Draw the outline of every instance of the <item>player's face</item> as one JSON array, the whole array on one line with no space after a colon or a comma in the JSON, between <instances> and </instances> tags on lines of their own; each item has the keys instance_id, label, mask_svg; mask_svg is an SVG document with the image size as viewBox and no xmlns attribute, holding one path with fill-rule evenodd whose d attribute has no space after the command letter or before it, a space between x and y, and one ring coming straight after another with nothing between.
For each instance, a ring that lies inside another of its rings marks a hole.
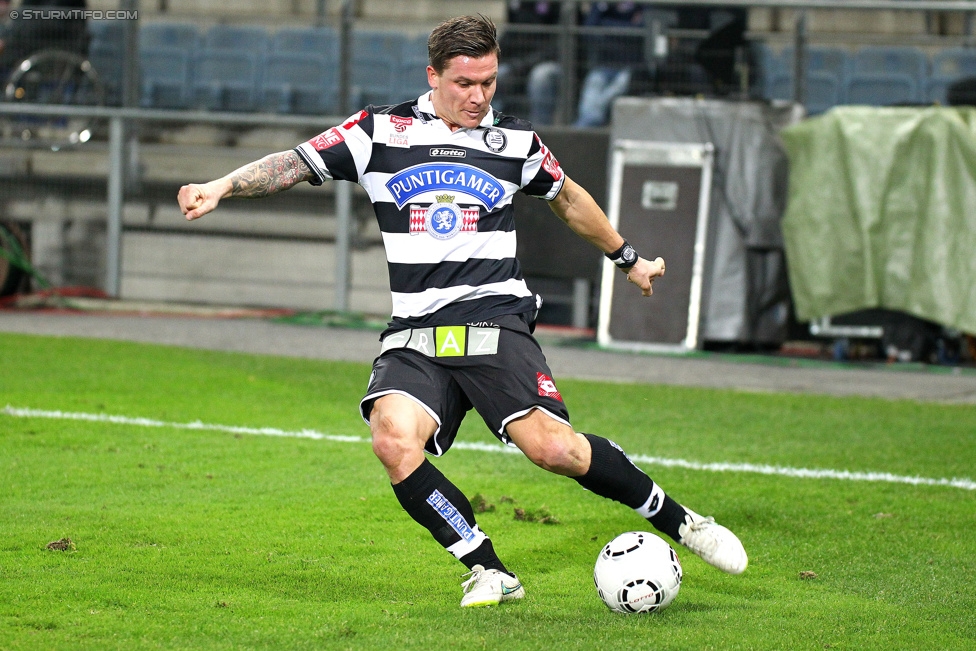
<instances>
[{"instance_id":1,"label":"player's face","mask_svg":"<svg viewBox=\"0 0 976 651\"><path fill-rule=\"evenodd\" d=\"M488 113L491 100L495 92L498 63L497 56L493 53L484 57L476 58L457 56L450 60L442 73L438 75L432 67L427 67L428 81L433 90L432 101L439 117L445 121L452 129L477 127Z\"/></svg>"}]
</instances>

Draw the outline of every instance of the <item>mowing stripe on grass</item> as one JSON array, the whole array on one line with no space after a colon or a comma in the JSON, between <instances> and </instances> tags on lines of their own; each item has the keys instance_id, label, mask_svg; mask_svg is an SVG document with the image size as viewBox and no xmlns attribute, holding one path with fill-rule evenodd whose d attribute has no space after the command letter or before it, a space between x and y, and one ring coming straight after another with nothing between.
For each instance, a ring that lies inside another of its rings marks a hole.
<instances>
[{"instance_id":1,"label":"mowing stripe on grass","mask_svg":"<svg viewBox=\"0 0 976 651\"><path fill-rule=\"evenodd\" d=\"M814 479L829 479L893 483L928 486L943 486L976 491L976 481L966 478L932 478L903 476L880 472L856 472L825 469L813 469L742 463L704 463L636 454L629 457L636 463L711 472L737 472ZM62 420L76 420L143 427L214 431L232 433L323 440L338 442L365 443L369 438L353 436L325 434L311 429L289 430L268 427L257 428L204 423L199 421L181 423L114 415L40 410L27 408L17 408L7 405L0 413L16 418L42 418ZM485 452L521 454L515 447L475 443L455 442L453 448Z\"/></svg>"}]
</instances>

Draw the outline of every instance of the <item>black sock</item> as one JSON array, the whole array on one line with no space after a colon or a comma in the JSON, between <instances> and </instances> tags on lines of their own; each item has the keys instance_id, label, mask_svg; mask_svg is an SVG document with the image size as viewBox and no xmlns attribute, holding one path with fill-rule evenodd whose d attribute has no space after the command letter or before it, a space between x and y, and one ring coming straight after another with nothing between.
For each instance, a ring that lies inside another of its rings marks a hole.
<instances>
[{"instance_id":1,"label":"black sock","mask_svg":"<svg viewBox=\"0 0 976 651\"><path fill-rule=\"evenodd\" d=\"M628 458L621 448L607 439L589 434L582 434L591 445L591 462L587 474L574 478L581 486L599 495L619 502L635 510L659 530L679 542L678 527L685 522L685 509L671 498Z\"/></svg>"},{"instance_id":2,"label":"black sock","mask_svg":"<svg viewBox=\"0 0 976 651\"><path fill-rule=\"evenodd\" d=\"M403 481L393 486L394 493L404 510L416 521L430 531L434 539L470 569L477 563L488 569L496 569L509 573L495 553L490 539L481 531L476 523L473 510L468 500L427 458L421 465Z\"/></svg>"}]
</instances>

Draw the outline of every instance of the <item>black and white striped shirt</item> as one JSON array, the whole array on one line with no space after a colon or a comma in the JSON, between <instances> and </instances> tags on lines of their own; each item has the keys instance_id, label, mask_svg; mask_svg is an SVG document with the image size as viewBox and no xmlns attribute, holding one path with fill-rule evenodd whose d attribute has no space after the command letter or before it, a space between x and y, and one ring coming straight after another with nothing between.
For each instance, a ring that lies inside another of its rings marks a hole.
<instances>
[{"instance_id":1,"label":"black and white striped shirt","mask_svg":"<svg viewBox=\"0 0 976 651\"><path fill-rule=\"evenodd\" d=\"M504 315L527 313L536 307L535 299L526 286L516 256L515 218L511 199L516 191L551 201L561 190L565 177L557 161L526 122L491 111L477 128L452 131L435 113L429 92L418 99L391 107L368 107L341 124L296 147L296 151L316 175L315 186L329 179L357 181L370 196L385 246L392 294L394 323L405 328L480 322Z\"/></svg>"}]
</instances>

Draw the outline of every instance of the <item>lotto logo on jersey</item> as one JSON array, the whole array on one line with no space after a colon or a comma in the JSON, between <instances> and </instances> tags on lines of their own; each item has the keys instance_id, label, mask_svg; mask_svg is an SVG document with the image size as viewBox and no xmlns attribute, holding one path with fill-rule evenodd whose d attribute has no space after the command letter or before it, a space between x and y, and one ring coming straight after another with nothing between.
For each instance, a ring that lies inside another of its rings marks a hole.
<instances>
[{"instance_id":1,"label":"lotto logo on jersey","mask_svg":"<svg viewBox=\"0 0 976 651\"><path fill-rule=\"evenodd\" d=\"M554 383L553 379L544 373L538 372L537 376L538 392L539 396L548 397L553 398L562 402L561 396Z\"/></svg>"},{"instance_id":2,"label":"lotto logo on jersey","mask_svg":"<svg viewBox=\"0 0 976 651\"><path fill-rule=\"evenodd\" d=\"M309 143L315 150L320 151L327 149L339 143L344 141L344 137L336 128L332 128L309 141Z\"/></svg>"}]
</instances>

